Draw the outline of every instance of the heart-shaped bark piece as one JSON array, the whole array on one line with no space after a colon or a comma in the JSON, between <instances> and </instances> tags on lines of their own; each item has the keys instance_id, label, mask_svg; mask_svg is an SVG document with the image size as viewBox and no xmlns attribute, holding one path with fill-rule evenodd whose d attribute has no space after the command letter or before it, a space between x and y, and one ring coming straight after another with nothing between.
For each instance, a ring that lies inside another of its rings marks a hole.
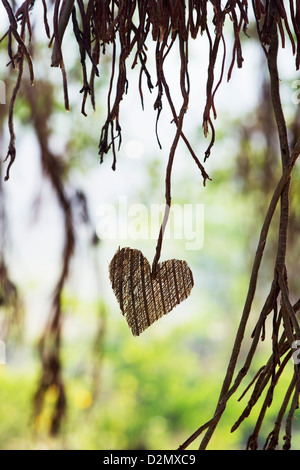
<instances>
[{"instance_id":1,"label":"heart-shaped bark piece","mask_svg":"<svg viewBox=\"0 0 300 470\"><path fill-rule=\"evenodd\" d=\"M173 259L162 262L157 265L156 274L155 279L152 278L150 265L148 261L139 250L126 247L118 250L111 261L109 267L110 279L112 287L120 306L122 313L125 317L133 335L137 336L164 315L168 313L176 306L189 296L194 284L192 273L186 261Z\"/></svg>"}]
</instances>

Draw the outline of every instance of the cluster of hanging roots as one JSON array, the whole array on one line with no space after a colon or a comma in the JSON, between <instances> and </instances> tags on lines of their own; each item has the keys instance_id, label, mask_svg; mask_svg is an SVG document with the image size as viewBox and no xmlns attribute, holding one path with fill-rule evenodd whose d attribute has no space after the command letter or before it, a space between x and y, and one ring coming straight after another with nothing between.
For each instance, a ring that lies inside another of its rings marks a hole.
<instances>
[{"instance_id":1,"label":"cluster of hanging roots","mask_svg":"<svg viewBox=\"0 0 300 470\"><path fill-rule=\"evenodd\" d=\"M129 85L127 77L127 67L139 69L138 93L143 107L145 86L154 96L154 109L156 113L156 135L159 146L158 123L164 102L169 106L173 116L174 139L170 150L166 173L166 204L171 205L171 172L178 141L183 140L202 175L203 183L210 179L203 165L210 155L215 139L214 121L217 116L214 98L224 78L229 80L234 66L241 68L244 60L242 52L242 34L247 39L249 18L254 18L257 28L257 36L264 52L268 66L273 109L279 137L282 168L282 175L276 187L263 225L250 279L249 290L220 397L213 418L198 429L180 448L185 448L206 430L200 449L206 447L226 407L228 401L248 372L259 340L264 339L265 321L270 314L273 318L272 351L269 361L258 371L253 381L254 389L248 404L233 430L248 416L263 392L267 391L256 426L248 442L248 448L256 449L260 429L282 371L292 356L296 342L300 339L300 330L296 315L300 302L292 305L289 294L286 264L290 182L292 171L300 151L299 140L291 149L280 97L277 58L278 48L288 40L291 45L297 71L300 64L300 0L254 0L230 0L225 3L218 0L43 0L40 4L45 33L52 51L50 65L61 69L65 108L69 110L68 75L64 60L64 38L66 27L70 27L78 47L78 58L82 71L82 114L86 115L87 100L95 109L97 101L97 80L101 80L101 58L109 53L111 64L109 86L107 96L107 115L100 131L99 153L101 163L105 154L112 152L112 169L116 169L118 151L122 142L120 107ZM40 345L43 370L40 386L35 397L36 413L40 412L45 394L52 385L56 385L58 393L51 429L53 433L58 432L66 405L60 358L61 312L61 293L68 274L75 242L71 204L65 192L57 157L50 152L48 144L47 121L41 127L42 117L34 120L42 155L43 169L51 181L64 214L66 236L62 270L54 294L51 316ZM2 35L0 42L7 45L9 67L17 71L17 78L9 101L8 124L10 138L7 155L5 180L9 179L12 166L16 157L16 138L14 128L14 112L16 100L23 81L34 83L34 68L31 50L34 43L34 27L35 0L26 0L17 7L15 1L1 0L7 14L9 28ZM205 104L202 119L204 137L209 139L202 165L183 130L184 117L188 109L190 86L188 63L190 42L201 36L207 39L208 69L201 72L207 76ZM233 381L237 361L254 297L258 275L270 225L277 205L280 211L280 223L277 258L274 268L274 280L252 336L252 343L245 363ZM295 362L294 372L274 426L264 448L276 448L283 420L286 415L285 441L284 448L291 447L292 420L298 404L300 381L299 369ZM172 99L171 89L165 75L165 66L170 50L178 49L178 77L182 98L180 109L176 109ZM148 65L149 42L155 43L155 78ZM224 33L225 24L232 27L229 67L225 70L229 29ZM37 108L33 89L26 94L33 107ZM158 262L162 240L160 233L154 264ZM25 65L29 73L24 75Z\"/></svg>"}]
</instances>

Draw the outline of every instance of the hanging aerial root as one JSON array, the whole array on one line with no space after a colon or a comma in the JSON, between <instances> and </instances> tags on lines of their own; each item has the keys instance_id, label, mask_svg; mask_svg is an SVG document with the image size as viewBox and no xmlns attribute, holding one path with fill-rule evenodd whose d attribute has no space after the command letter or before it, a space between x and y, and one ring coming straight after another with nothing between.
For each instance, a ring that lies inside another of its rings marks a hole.
<instances>
[{"instance_id":1,"label":"hanging aerial root","mask_svg":"<svg viewBox=\"0 0 300 470\"><path fill-rule=\"evenodd\" d=\"M224 26L226 19L232 24L233 42L232 57L227 76L229 80L234 66L242 67L243 59L240 33L246 33L248 22L248 1L228 0L224 6L219 2L203 0L177 0L173 2L157 0L113 0L107 1L55 0L53 9L47 8L47 0L43 0L44 24L47 37L51 37L52 53L52 66L61 67L65 106L69 110L69 103L67 73L63 57L63 42L68 24L72 28L74 37L78 45L80 61L82 68L82 113L86 115L86 102L89 95L93 109L96 105L95 86L95 77L99 76L99 67L101 59L108 47L112 47L111 73L108 93L107 116L100 135L99 150L101 163L105 154L112 151L113 157L112 167L116 170L117 154L122 142L122 134L120 118L120 106L128 87L127 72L127 61L133 57L130 68L140 67L138 90L142 106L144 105L143 77L145 77L148 89L153 91L153 81L147 65L148 46L146 41L151 40L157 43L156 74L157 96L153 107L157 112L156 132L159 144L158 131L158 121L161 115L165 85L164 69L167 56L177 41L182 41L187 45L189 41L205 33L209 44L208 68L205 72L207 76L206 95L202 124L205 137L211 135L209 144L205 152L205 160L209 157L215 141L214 121L217 116L215 104L215 95L223 80L226 54L226 41L224 35ZM253 0L252 4L260 39L264 49L270 44L272 24L276 21L279 28L282 45L285 46L285 30L291 43L296 59L296 67L299 68L300 56L300 9L298 3L289 2L289 20L287 13L287 8L281 0L275 2L276 15L270 13L272 2L264 3L260 0ZM29 67L31 80L33 83L33 70L31 58L25 43L25 31L27 34L29 44L32 40L32 30L29 12L34 8L35 0L25 0L15 13L9 0L2 0L10 23L9 31L1 38L8 36L8 53L12 67L21 55L26 57ZM198 167L200 168L186 136L183 132L181 135ZM9 153L11 166L15 157L15 146L12 138ZM13 38L18 46L18 54L13 54L12 49ZM51 10L53 31L51 35L48 19ZM174 109L170 95L166 99L173 113ZM188 60L186 54L178 58L180 62ZM217 83L214 77L219 68L219 77ZM220 54L222 58L220 68L217 60ZM88 78L88 61L91 72ZM207 178L200 167L205 182ZM220 43L224 51L220 52ZM17 32L20 24L21 32Z\"/></svg>"}]
</instances>

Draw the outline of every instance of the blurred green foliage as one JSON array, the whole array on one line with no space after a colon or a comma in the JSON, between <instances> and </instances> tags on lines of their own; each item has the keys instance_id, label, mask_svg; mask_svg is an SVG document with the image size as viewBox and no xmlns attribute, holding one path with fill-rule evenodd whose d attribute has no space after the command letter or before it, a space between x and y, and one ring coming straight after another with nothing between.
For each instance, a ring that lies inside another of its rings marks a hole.
<instances>
[{"instance_id":1,"label":"blurred green foliage","mask_svg":"<svg viewBox=\"0 0 300 470\"><path fill-rule=\"evenodd\" d=\"M48 420L56 390L49 390L42 415L33 423L30 406L37 376L37 361L32 357L22 369L15 359L10 366L1 366L0 435L0 449L175 449L187 438L189 434L211 417L219 391L219 385L223 377L221 371L226 361L221 345L216 345L217 353L211 352L208 339L202 338L194 322L189 322L183 326L173 328L170 334L162 334L158 327L154 333L138 339L129 337L127 328L121 325L111 328L105 342L104 357L100 375L98 396L94 398L91 377L92 356L89 352L90 347L79 334L76 341L66 341L63 352L68 401L68 414L60 436L52 439L48 434ZM239 404L236 397L230 402L210 449L243 449L257 413L250 416L235 433L231 434L230 429L245 405L246 398ZM283 380L275 395L266 430L271 431L276 408L280 403L281 394L287 386L287 380ZM296 422L294 441L295 447L300 438L300 430ZM195 443L190 449L197 448Z\"/></svg>"}]
</instances>

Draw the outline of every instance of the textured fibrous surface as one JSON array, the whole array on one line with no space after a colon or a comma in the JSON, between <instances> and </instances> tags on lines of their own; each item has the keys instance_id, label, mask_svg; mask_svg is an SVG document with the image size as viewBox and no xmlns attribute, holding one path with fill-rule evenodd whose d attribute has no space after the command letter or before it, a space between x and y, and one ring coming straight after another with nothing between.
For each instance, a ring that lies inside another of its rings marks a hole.
<instances>
[{"instance_id":1,"label":"textured fibrous surface","mask_svg":"<svg viewBox=\"0 0 300 470\"><path fill-rule=\"evenodd\" d=\"M148 261L139 250L126 247L118 250L111 261L109 267L110 279L112 287L120 306L122 313L125 317L132 332L136 336L140 334L152 324L164 315L168 313L176 306L189 296L194 284L192 273L186 261L173 259L158 263L155 280L151 276L151 269Z\"/></svg>"}]
</instances>

